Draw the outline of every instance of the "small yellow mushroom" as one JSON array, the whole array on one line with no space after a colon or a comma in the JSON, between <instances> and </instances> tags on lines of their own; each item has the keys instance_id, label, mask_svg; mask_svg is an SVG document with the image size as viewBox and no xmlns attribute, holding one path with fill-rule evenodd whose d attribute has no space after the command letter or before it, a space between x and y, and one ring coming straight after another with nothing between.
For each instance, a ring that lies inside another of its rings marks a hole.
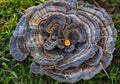
<instances>
[{"instance_id":1,"label":"small yellow mushroom","mask_svg":"<svg viewBox=\"0 0 120 84\"><path fill-rule=\"evenodd\" d=\"M66 46L70 46L71 42L70 44L70 40L66 39L64 42L65 47Z\"/></svg>"}]
</instances>

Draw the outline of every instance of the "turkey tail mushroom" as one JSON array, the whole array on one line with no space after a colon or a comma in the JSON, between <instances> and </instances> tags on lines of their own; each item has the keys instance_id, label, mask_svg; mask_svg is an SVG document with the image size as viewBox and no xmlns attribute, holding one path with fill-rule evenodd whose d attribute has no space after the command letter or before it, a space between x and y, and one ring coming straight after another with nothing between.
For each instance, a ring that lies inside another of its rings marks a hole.
<instances>
[{"instance_id":1,"label":"turkey tail mushroom","mask_svg":"<svg viewBox=\"0 0 120 84\"><path fill-rule=\"evenodd\" d=\"M12 54L12 55L15 59L19 61L23 61L29 54L28 50L27 52L26 42L24 36L24 34L26 30L27 24L26 23L26 19L25 14L20 20L20 21L17 26L15 31L14 31L13 35L10 39L10 54Z\"/></svg>"},{"instance_id":2,"label":"turkey tail mushroom","mask_svg":"<svg viewBox=\"0 0 120 84\"><path fill-rule=\"evenodd\" d=\"M114 42L116 41L117 34L112 19L108 13L102 8L98 8L92 5L88 4L82 2L78 3L77 0L50 0L48 1L47 1L42 5L33 6L27 9L25 15L23 15L18 24L10 40L10 53L13 57L19 61L23 61L29 54L33 57L33 62L30 67L31 71L36 74L43 74L47 75L60 82L65 82L74 83L80 80L88 80L95 76L98 73L104 68L108 67L110 64L113 57L112 53L114 52L115 46Z\"/></svg>"}]
</instances>

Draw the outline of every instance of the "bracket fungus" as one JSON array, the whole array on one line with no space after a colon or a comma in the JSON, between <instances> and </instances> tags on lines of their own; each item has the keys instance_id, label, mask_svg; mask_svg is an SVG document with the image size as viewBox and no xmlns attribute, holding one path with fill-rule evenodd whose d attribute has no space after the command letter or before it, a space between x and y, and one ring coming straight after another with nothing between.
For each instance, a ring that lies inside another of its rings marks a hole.
<instances>
[{"instance_id":1,"label":"bracket fungus","mask_svg":"<svg viewBox=\"0 0 120 84\"><path fill-rule=\"evenodd\" d=\"M25 13L21 18L19 22L16 27L15 31L10 39L10 53L15 59L19 61L23 61L29 55L33 57L33 62L30 67L31 71L36 74L43 74L47 75L60 82L65 82L74 83L82 79L86 80L90 79L102 70L102 67L106 68L110 64L113 57L113 55L112 54L115 48L114 42L115 42L117 36L115 27L109 14L102 8L98 8L95 6L82 2L78 3L77 0L50 0L45 2L45 3L41 5L33 6L27 9Z\"/></svg>"}]
</instances>

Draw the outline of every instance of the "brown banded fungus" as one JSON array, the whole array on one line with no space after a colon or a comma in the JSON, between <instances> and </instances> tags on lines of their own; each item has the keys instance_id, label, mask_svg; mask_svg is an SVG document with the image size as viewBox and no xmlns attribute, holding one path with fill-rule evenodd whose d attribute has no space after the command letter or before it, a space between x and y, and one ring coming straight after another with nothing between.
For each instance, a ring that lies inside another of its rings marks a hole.
<instances>
[{"instance_id":1,"label":"brown banded fungus","mask_svg":"<svg viewBox=\"0 0 120 84\"><path fill-rule=\"evenodd\" d=\"M102 67L106 68L110 64L113 57L112 52L113 54L114 48L114 43L116 39L116 30L113 23L111 18L106 11L102 8L98 8L92 5L81 2L78 4L76 0L51 0L47 1L42 5L33 6L27 9L25 13L21 18L10 40L10 52L15 59L19 61L23 61L29 55L33 57L33 62L30 67L33 73L38 74L44 74L50 76L55 79L61 82L67 82L74 83L82 79L85 80L91 79L91 78L102 70Z\"/></svg>"}]
</instances>

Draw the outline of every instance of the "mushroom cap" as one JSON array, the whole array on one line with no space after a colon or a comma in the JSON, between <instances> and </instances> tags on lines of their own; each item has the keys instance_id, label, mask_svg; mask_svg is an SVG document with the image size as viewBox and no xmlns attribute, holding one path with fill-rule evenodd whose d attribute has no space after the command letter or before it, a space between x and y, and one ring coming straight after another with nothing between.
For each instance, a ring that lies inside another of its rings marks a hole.
<instances>
[{"instance_id":1,"label":"mushroom cap","mask_svg":"<svg viewBox=\"0 0 120 84\"><path fill-rule=\"evenodd\" d=\"M92 5L81 2L78 5L77 0L50 0L45 2L45 3L41 5L33 6L27 9L25 15L22 16L19 22L16 27L15 31L10 39L10 53L15 59L19 61L23 61L29 55L33 57L33 62L30 67L33 73L38 74L44 74L50 76L56 80L60 82L67 82L74 83L82 79L86 80L90 79L102 70L102 67L106 68L110 64L113 57L112 53L114 52L115 47L114 42L116 41L117 33L111 18L109 14L102 8L98 8Z\"/></svg>"}]
</instances>

